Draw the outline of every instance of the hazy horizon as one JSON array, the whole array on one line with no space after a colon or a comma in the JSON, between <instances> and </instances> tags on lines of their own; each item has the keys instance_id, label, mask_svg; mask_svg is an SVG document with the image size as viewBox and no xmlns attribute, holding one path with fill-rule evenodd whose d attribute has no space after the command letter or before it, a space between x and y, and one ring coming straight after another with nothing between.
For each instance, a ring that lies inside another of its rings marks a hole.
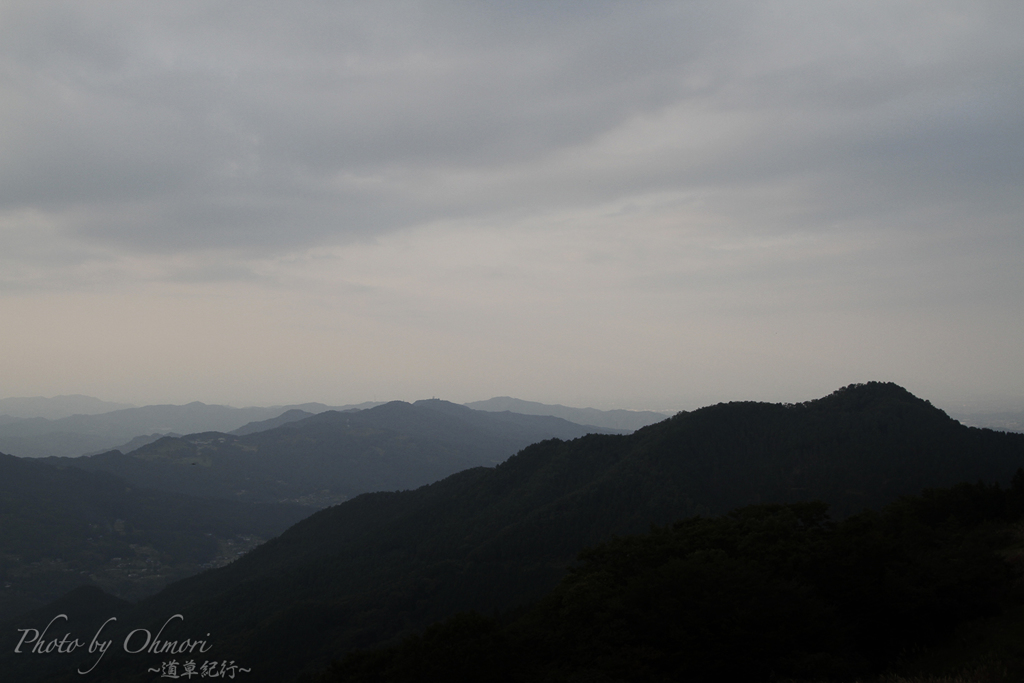
<instances>
[{"instance_id":1,"label":"hazy horizon","mask_svg":"<svg viewBox=\"0 0 1024 683\"><path fill-rule=\"evenodd\" d=\"M415 398L391 398L380 400L353 401L342 404L332 404L321 401L303 401L283 403L251 404L236 405L196 399L179 403L164 401L140 404L111 401L98 397L78 394L51 396L0 396L0 404L10 401L54 401L62 399L82 399L97 400L107 404L118 405L110 410L162 405L185 405L195 402L211 405L220 405L236 409L298 406L314 403L337 407L394 401L413 402L430 399L438 399L466 405L500 398L504 398L552 406L559 406L576 409L594 409L606 411L621 410L640 412L662 412L669 416L680 411L690 411L720 402L745 401L757 401L761 399L736 397L685 407L671 408L616 406L597 407L593 405L571 405L538 401L505 395L462 401L454 401L442 396L426 396ZM947 412L960 414L983 413L1011 413L1024 412L1024 398L999 401L993 401L975 397L946 404L934 401L925 396L918 396ZM99 414L106 411L96 411L75 414ZM824 394L801 400L811 400L822 398ZM7 414L0 406L0 414ZM766 400L764 402L787 402Z\"/></svg>"},{"instance_id":2,"label":"hazy horizon","mask_svg":"<svg viewBox=\"0 0 1024 683\"><path fill-rule=\"evenodd\" d=\"M207 403L240 407L443 398L460 404L500 396L578 407L676 411L734 399L798 403L853 383L891 380L946 411L1024 409L1024 68L1024 5L998 2L576 2L493 4L442 2L319 3L3 2L0 17L0 394L15 397L82 394L133 405Z\"/></svg>"}]
</instances>

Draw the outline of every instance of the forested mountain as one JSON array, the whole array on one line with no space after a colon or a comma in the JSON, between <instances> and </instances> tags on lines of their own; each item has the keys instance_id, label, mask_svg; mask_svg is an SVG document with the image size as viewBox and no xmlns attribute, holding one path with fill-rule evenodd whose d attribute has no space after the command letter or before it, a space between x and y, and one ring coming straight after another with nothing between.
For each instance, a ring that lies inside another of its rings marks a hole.
<instances>
[{"instance_id":1,"label":"forested mountain","mask_svg":"<svg viewBox=\"0 0 1024 683\"><path fill-rule=\"evenodd\" d=\"M1019 646L1022 597L1019 587L1024 549L1018 526L1024 512L1024 470L1019 470L1009 490L977 483L939 489L834 523L822 503L747 506L715 518L692 517L642 535L619 537L581 553L579 562L552 592L526 610L494 617L462 612L389 649L355 652L315 679L321 683L407 682L444 680L526 683L564 680L746 682L785 680L842 681L861 680L898 669L906 676L958 675L956 681L1017 682L1024 678L1024 655Z\"/></svg>"},{"instance_id":2,"label":"forested mountain","mask_svg":"<svg viewBox=\"0 0 1024 683\"><path fill-rule=\"evenodd\" d=\"M317 507L335 504L366 491L413 489L470 467L493 465L531 443L553 437L574 438L593 430L557 418L481 412L435 399L414 403L394 402L361 411L329 411L271 426L275 420L255 427L271 427L238 436L213 432L159 440L128 454L114 452L83 458L46 460L70 466L115 473L136 485L200 496L257 502L290 501Z\"/></svg>"},{"instance_id":3,"label":"forested mountain","mask_svg":"<svg viewBox=\"0 0 1024 683\"><path fill-rule=\"evenodd\" d=\"M214 501L137 488L107 473L55 467L43 462L0 454L0 622L33 608L38 607L83 584L98 586L113 594L133 600L151 594L173 581L236 558L240 552L276 535L308 514L308 509L295 505L254 505L228 501Z\"/></svg>"},{"instance_id":4,"label":"forested mountain","mask_svg":"<svg viewBox=\"0 0 1024 683\"><path fill-rule=\"evenodd\" d=\"M467 403L466 406L475 410L494 412L508 411L522 414L555 416L579 424L629 431L633 431L648 425L664 420L669 414L650 411L611 410L599 410L592 408L576 408L555 404L546 404L507 397L495 397L487 400Z\"/></svg>"},{"instance_id":5,"label":"forested mountain","mask_svg":"<svg viewBox=\"0 0 1024 683\"><path fill-rule=\"evenodd\" d=\"M554 587L582 548L698 514L719 514L746 504L820 499L833 505L838 518L927 488L979 480L1007 484L1024 461L1024 436L967 428L896 385L875 383L848 387L822 399L796 405L745 403L722 404L683 414L625 436L591 435L568 442L552 440L532 445L496 467L470 469L414 491L366 494L315 514L229 566L181 581L141 603L124 618L123 627L158 629L170 614L185 614L189 632L216 634L218 653L252 669L249 680L282 681L305 669L309 672L352 649L388 642L459 611L505 609L533 600ZM112 660L105 680L141 680L138 674L158 657Z\"/></svg>"}]
</instances>

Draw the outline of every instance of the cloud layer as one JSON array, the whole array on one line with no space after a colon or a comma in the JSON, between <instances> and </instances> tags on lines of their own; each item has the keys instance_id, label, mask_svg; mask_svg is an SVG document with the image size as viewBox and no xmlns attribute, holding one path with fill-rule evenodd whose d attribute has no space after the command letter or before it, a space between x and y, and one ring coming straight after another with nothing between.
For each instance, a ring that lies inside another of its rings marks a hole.
<instances>
[{"instance_id":1,"label":"cloud layer","mask_svg":"<svg viewBox=\"0 0 1024 683\"><path fill-rule=\"evenodd\" d=\"M1024 292L1022 210L1024 115L1024 10L1010 3L700 3L390 3L9 2L0 7L0 309L11 327L7 393L91 393L118 400L348 401L441 394L460 401L505 394L566 403L669 408L728 398L800 400L847 382L889 378L948 401L1024 395L1024 362L1011 340L1020 337Z\"/></svg>"}]
</instances>

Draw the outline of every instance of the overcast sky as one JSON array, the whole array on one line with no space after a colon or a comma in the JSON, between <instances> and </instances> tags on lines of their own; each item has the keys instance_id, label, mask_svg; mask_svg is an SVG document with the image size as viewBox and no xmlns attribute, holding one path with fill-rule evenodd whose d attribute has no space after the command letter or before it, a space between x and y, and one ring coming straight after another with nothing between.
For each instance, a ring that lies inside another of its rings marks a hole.
<instances>
[{"instance_id":1,"label":"overcast sky","mask_svg":"<svg viewBox=\"0 0 1024 683\"><path fill-rule=\"evenodd\" d=\"M1024 405L1024 2L959 2L438 2L0 1L0 396L84 394L139 404L199 401L237 405L440 398L463 402L499 395L597 408L687 409L722 400L803 401L857 381L892 380L949 411L964 405Z\"/></svg>"}]
</instances>

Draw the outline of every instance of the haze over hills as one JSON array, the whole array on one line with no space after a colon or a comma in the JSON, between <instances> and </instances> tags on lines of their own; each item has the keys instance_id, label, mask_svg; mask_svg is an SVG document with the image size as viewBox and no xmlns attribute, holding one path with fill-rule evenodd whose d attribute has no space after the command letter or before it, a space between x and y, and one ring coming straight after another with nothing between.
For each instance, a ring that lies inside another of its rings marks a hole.
<instances>
[{"instance_id":1,"label":"haze over hills","mask_svg":"<svg viewBox=\"0 0 1024 683\"><path fill-rule=\"evenodd\" d=\"M610 431L577 425L558 418L477 411L436 399L413 403L394 402L363 410L327 411L311 416L299 410L240 429L237 435L215 432L163 438L130 453L111 452L83 458L46 460L55 464L111 472L136 485L201 496L258 502L290 501L318 507L335 504L366 491L413 489L469 467L492 466L532 443L551 438L572 439L594 431Z\"/></svg>"},{"instance_id":2,"label":"haze over hills","mask_svg":"<svg viewBox=\"0 0 1024 683\"><path fill-rule=\"evenodd\" d=\"M244 435L266 430L329 410L337 410L320 404L303 404L312 411L296 408L290 408L280 415L269 419L250 422L228 433L234 435ZM164 437L180 437L185 435L173 431L168 433L137 436L132 440L113 449L107 448L83 455L97 455L114 449L123 453L129 453L152 443ZM346 411L367 409L382 404L378 402L367 402L341 408ZM273 410L278 410L277 406Z\"/></svg>"},{"instance_id":3,"label":"haze over hills","mask_svg":"<svg viewBox=\"0 0 1024 683\"><path fill-rule=\"evenodd\" d=\"M38 417L53 420L76 415L92 415L110 412L117 410L136 407L129 404L117 403L105 401L93 397L81 395L65 395L48 398L44 397L13 397L0 399L0 415L5 415L17 418L33 418Z\"/></svg>"},{"instance_id":4,"label":"haze over hills","mask_svg":"<svg viewBox=\"0 0 1024 683\"><path fill-rule=\"evenodd\" d=\"M94 415L79 414L52 420L40 417L30 418L6 418L0 421L0 451L8 452L20 457L71 457L108 450L129 442L139 436L172 432L182 434L216 431L228 432L254 421L270 419L294 408L313 413L331 409L347 409L349 406L333 407L315 403L292 406L238 408L194 402L186 405L157 405L123 409Z\"/></svg>"},{"instance_id":5,"label":"haze over hills","mask_svg":"<svg viewBox=\"0 0 1024 683\"><path fill-rule=\"evenodd\" d=\"M554 437L574 438L592 430L553 417L487 413L433 399L412 405L398 402L364 410L328 411L315 415L296 408L272 419L243 425L238 435L208 432L180 437L163 437L129 455L112 452L93 457L22 459L5 456L0 468L0 508L4 557L0 566L6 586L0 594L0 620L50 600L83 582L135 600L167 584L257 545L319 507L337 503L365 491L413 488L466 468L494 464L532 442ZM187 495L224 499L220 501L201 500ZM259 505L284 501L291 505Z\"/></svg>"},{"instance_id":6,"label":"haze over hills","mask_svg":"<svg viewBox=\"0 0 1024 683\"><path fill-rule=\"evenodd\" d=\"M592 408L574 408L556 404L553 405L521 400L505 396L464 404L471 409L496 412L503 411L533 415L551 415L576 423L632 431L665 419L672 414L649 411L609 410L599 410Z\"/></svg>"},{"instance_id":7,"label":"haze over hills","mask_svg":"<svg viewBox=\"0 0 1024 683\"><path fill-rule=\"evenodd\" d=\"M952 413L953 417L963 424L971 426L996 430L1024 433L1024 411L1009 411L1005 412Z\"/></svg>"},{"instance_id":8,"label":"haze over hills","mask_svg":"<svg viewBox=\"0 0 1024 683\"><path fill-rule=\"evenodd\" d=\"M318 413L298 409L291 409L276 417L265 420L250 422L235 430L228 432L233 435L240 436L268 430L289 423L310 417ZM126 452L130 452L129 450L121 449L117 449Z\"/></svg>"},{"instance_id":9,"label":"haze over hills","mask_svg":"<svg viewBox=\"0 0 1024 683\"><path fill-rule=\"evenodd\" d=\"M296 410L311 414L332 410L359 410L379 406L382 402L368 402L339 406L312 403L284 406L238 408L194 402L183 406L159 405L135 408L86 396L68 396L0 399L0 450L21 457L72 457L97 454L113 450L129 452L167 436L216 431L240 435L268 429L301 416ZM475 410L494 412L508 411L521 414L555 416L577 424L629 431L660 421L670 414L651 411L601 410L540 403L507 397L496 398L464 404ZM968 425L1010 431L1024 431L1024 413L1011 412L956 413L952 416Z\"/></svg>"},{"instance_id":10,"label":"haze over hills","mask_svg":"<svg viewBox=\"0 0 1024 683\"><path fill-rule=\"evenodd\" d=\"M793 405L754 403L721 404L679 415L628 435L591 435L571 441L550 440L534 444L494 468L472 468L415 491L366 494L317 513L229 566L181 581L135 607L118 627L158 629L170 614L184 613L188 632L216 634L218 653L252 668L251 681L285 681L306 667L315 668L351 649L386 642L460 610L508 609L552 589L580 549L617 535L637 533L696 514L717 514L749 503L825 500L840 517L928 488L978 480L1007 484L1024 462L1024 436L966 427L892 383L850 386L816 401ZM111 664L109 680L136 680L147 659Z\"/></svg>"},{"instance_id":11,"label":"haze over hills","mask_svg":"<svg viewBox=\"0 0 1024 683\"><path fill-rule=\"evenodd\" d=\"M368 402L339 406L312 403L284 406L238 408L194 402L186 405L157 405L102 411L102 406L120 406L84 396L47 399L5 399L12 413L0 412L0 450L21 457L73 457L99 454L110 450L133 451L166 435L175 436L213 431L242 435L269 429L307 414L316 414L331 410L344 411L363 410L379 406L383 402ZM491 412L506 411L529 415L560 417L570 422L605 429L630 431L667 416L658 413L567 408L505 398L481 402L468 406L474 409ZM84 408L69 416L63 413L75 407Z\"/></svg>"}]
</instances>

